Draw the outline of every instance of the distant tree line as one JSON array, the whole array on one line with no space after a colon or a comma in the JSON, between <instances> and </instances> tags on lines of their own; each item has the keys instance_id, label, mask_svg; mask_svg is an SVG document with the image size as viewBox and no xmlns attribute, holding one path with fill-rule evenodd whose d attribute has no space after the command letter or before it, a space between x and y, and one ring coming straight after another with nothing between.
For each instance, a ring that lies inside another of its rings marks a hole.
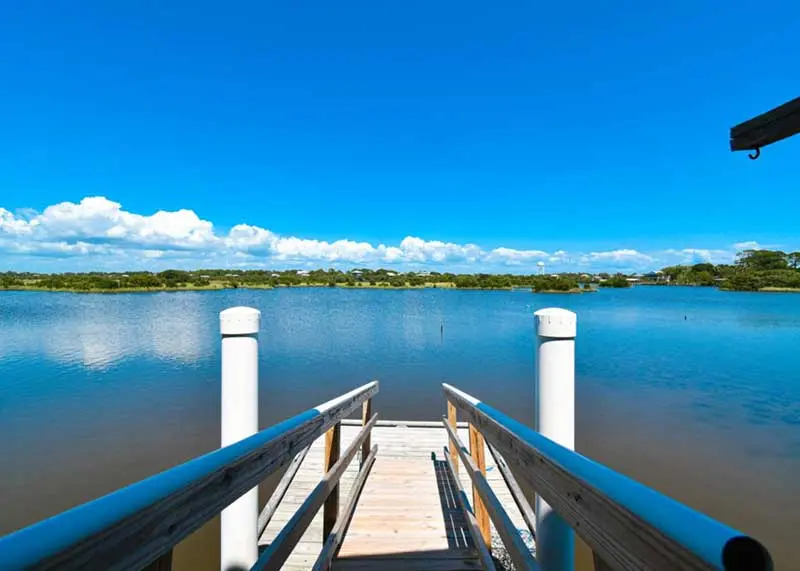
<instances>
[{"instance_id":1,"label":"distant tree line","mask_svg":"<svg viewBox=\"0 0 800 571\"><path fill-rule=\"evenodd\" d=\"M681 265L666 267L661 270L662 274L669 278L669 283L681 285L719 286L724 289L740 291L756 291L766 288L779 288L796 289L800 288L800 252L787 253L782 251L761 249L749 249L739 253L734 264L721 264L701 263L688 266Z\"/></svg>"},{"instance_id":2,"label":"distant tree line","mask_svg":"<svg viewBox=\"0 0 800 571\"><path fill-rule=\"evenodd\" d=\"M311 270L249 270L203 269L191 271L171 269L156 273L143 271L46 274L15 272L0 273L0 289L39 289L85 291L119 291L256 287L325 286L332 287L452 287L466 289L499 289L524 288L536 291L574 291L595 282L602 287L630 288L633 275L601 273L596 275L569 273L554 275L487 274L463 274L432 272L403 272L368 268L345 270L331 268ZM734 290L754 291L766 288L800 288L800 252L787 253L773 250L754 249L741 252L733 265L704 263L664 267L660 272L634 278L644 283L713 286Z\"/></svg>"},{"instance_id":3,"label":"distant tree line","mask_svg":"<svg viewBox=\"0 0 800 571\"><path fill-rule=\"evenodd\" d=\"M598 283L600 287L618 288L626 288L631 287L631 283L625 275L619 273L602 280Z\"/></svg>"},{"instance_id":4,"label":"distant tree line","mask_svg":"<svg viewBox=\"0 0 800 571\"><path fill-rule=\"evenodd\" d=\"M99 291L169 289L210 289L217 288L317 286L340 287L452 287L466 289L495 289L528 288L538 291L565 291L578 290L581 279L579 274L541 275L493 274L462 274L431 272L408 272L404 273L383 269L374 270L366 268L346 271L337 269L297 270L235 270L205 269L190 271L172 269L156 273L146 272L104 272L44 274L7 272L0 274L0 288L20 288L81 291Z\"/></svg>"}]
</instances>

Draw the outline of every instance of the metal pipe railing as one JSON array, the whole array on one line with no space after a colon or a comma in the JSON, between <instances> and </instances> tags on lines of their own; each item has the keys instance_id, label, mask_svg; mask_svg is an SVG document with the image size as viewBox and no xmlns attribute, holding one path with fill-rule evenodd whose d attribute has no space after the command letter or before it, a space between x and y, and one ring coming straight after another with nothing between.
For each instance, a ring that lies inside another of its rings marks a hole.
<instances>
[{"instance_id":1,"label":"metal pipe railing","mask_svg":"<svg viewBox=\"0 0 800 571\"><path fill-rule=\"evenodd\" d=\"M772 569L772 560L767 550L756 540L734 529L558 444L470 395L444 383L444 396L460 410L459 417L468 419L503 456L516 476L539 494L612 569L722 569L728 571L767 571Z\"/></svg>"},{"instance_id":2,"label":"metal pipe railing","mask_svg":"<svg viewBox=\"0 0 800 571\"><path fill-rule=\"evenodd\" d=\"M247 438L13 533L0 539L0 569L7 571L22 569L71 569L142 568L155 560L273 472L290 462L295 455L378 392L378 382L374 381L288 419Z\"/></svg>"}]
</instances>

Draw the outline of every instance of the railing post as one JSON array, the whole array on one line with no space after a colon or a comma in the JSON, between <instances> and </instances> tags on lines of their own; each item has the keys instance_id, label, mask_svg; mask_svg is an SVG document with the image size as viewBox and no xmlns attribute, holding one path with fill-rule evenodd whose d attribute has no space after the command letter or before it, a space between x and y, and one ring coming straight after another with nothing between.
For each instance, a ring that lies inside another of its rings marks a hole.
<instances>
[{"instance_id":1,"label":"railing post","mask_svg":"<svg viewBox=\"0 0 800 571\"><path fill-rule=\"evenodd\" d=\"M576 313L558 308L548 308L534 312L537 331L534 428L544 436L569 449L574 451L574 400ZM535 504L537 527L536 547L538 560L543 571L572 571L574 567L574 533L566 522L537 494Z\"/></svg>"},{"instance_id":2,"label":"railing post","mask_svg":"<svg viewBox=\"0 0 800 571\"><path fill-rule=\"evenodd\" d=\"M473 481L473 503L475 516L485 544L491 553L492 538L491 537L491 524L489 514L480 495L478 488ZM486 472L484 444L484 439L481 433L470 423L469 428L470 449L471 457L477 468L485 478ZM451 443L451 448L455 449L455 443Z\"/></svg>"},{"instance_id":3,"label":"railing post","mask_svg":"<svg viewBox=\"0 0 800 571\"><path fill-rule=\"evenodd\" d=\"M221 366L221 446L225 447L258 432L258 334L260 326L260 312L256 309L245 307L235 307L220 312L220 327L222 339ZM258 487L247 492L221 512L221 571L229 571L250 568L258 559L257 532L258 504Z\"/></svg>"},{"instance_id":4,"label":"railing post","mask_svg":"<svg viewBox=\"0 0 800 571\"><path fill-rule=\"evenodd\" d=\"M323 469L324 474L328 473L340 458L341 434L341 422L337 422L325 435L325 453ZM334 527L338 517L339 507L339 491L340 487L337 483L325 501L323 511L323 533L322 540L324 544Z\"/></svg>"},{"instance_id":5,"label":"railing post","mask_svg":"<svg viewBox=\"0 0 800 571\"><path fill-rule=\"evenodd\" d=\"M447 403L448 415L448 423L457 435L457 408L448 399ZM450 457L453 468L454 474L457 478L459 473L459 465L458 452L455 448L454 444L450 441L448 448L450 451Z\"/></svg>"},{"instance_id":6,"label":"railing post","mask_svg":"<svg viewBox=\"0 0 800 571\"><path fill-rule=\"evenodd\" d=\"M371 449L371 433L366 436L366 437L362 445L360 462L360 466L363 466L369 456ZM372 416L372 399L368 398L362 405L362 427L368 423Z\"/></svg>"}]
</instances>

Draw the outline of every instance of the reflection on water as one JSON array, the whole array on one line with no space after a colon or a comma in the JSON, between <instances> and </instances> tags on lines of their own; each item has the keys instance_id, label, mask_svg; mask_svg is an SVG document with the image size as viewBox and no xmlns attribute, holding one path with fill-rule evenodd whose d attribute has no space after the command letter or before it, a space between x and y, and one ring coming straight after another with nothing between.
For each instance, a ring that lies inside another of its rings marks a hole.
<instances>
[{"instance_id":1,"label":"reflection on water","mask_svg":"<svg viewBox=\"0 0 800 571\"><path fill-rule=\"evenodd\" d=\"M200 295L161 294L152 297L144 304L129 296L103 296L98 304L93 297L88 297L89 301L77 301L75 307L69 307L55 322L45 319L24 321L25 333L11 340L6 350L36 356L42 351L51 359L66 364L78 364L91 369L105 369L126 359L153 356L190 363L213 350L209 345L210 339L204 333L201 321L203 300Z\"/></svg>"},{"instance_id":2,"label":"reflection on water","mask_svg":"<svg viewBox=\"0 0 800 571\"><path fill-rule=\"evenodd\" d=\"M236 305L251 305L262 310L260 419L264 427L375 377L383 382L376 406L384 418L435 419L442 413L441 381L453 383L527 423L533 415L533 310L550 305L566 306L579 314L577 354L578 450L766 541L782 568L800 568L790 537L800 524L800 295L727 293L701 288L638 288L577 296L551 296L512 292L303 289L262 291L189 292L127 295L89 295L0 292L0 451L1 457L15 459L0 471L4 502L0 515L0 533L5 533L215 448L219 434L219 310ZM185 569L215 568L216 533L207 530L180 550ZM195 559L184 559L190 545Z\"/></svg>"}]
</instances>

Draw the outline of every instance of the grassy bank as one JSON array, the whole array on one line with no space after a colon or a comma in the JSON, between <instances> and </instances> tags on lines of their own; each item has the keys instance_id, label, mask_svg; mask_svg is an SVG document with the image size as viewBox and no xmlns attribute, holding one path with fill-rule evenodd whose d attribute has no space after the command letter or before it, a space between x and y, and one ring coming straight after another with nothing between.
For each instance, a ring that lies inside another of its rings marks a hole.
<instances>
[{"instance_id":1,"label":"grassy bank","mask_svg":"<svg viewBox=\"0 0 800 571\"><path fill-rule=\"evenodd\" d=\"M18 285L0 288L0 291L28 291L66 293L97 293L101 294L132 293L147 293L193 291L217 291L231 289L264 289L287 288L326 288L388 290L411 290L434 289L485 291L508 291L517 290L548 294L571 294L590 293L598 290L591 288L572 288L567 290L547 289L536 291L532 288L508 287L458 287L454 284L447 282L427 283L420 285L397 285L388 283L324 284L315 283L279 284L274 286L267 284L242 284L232 285L228 283L214 282L207 285L194 285L190 284L177 286L101 288L82 288L58 287L54 288L31 284Z\"/></svg>"},{"instance_id":2,"label":"grassy bank","mask_svg":"<svg viewBox=\"0 0 800 571\"><path fill-rule=\"evenodd\" d=\"M89 289L79 288L51 288L34 285L25 285L8 287L0 289L0 291L32 291L45 292L68 293L97 293L106 294L129 293L142 293L192 291L217 291L229 288L215 283L207 286L198 286L190 285L171 287L133 287L111 288L93 288ZM256 289L264 289L257 285Z\"/></svg>"}]
</instances>

